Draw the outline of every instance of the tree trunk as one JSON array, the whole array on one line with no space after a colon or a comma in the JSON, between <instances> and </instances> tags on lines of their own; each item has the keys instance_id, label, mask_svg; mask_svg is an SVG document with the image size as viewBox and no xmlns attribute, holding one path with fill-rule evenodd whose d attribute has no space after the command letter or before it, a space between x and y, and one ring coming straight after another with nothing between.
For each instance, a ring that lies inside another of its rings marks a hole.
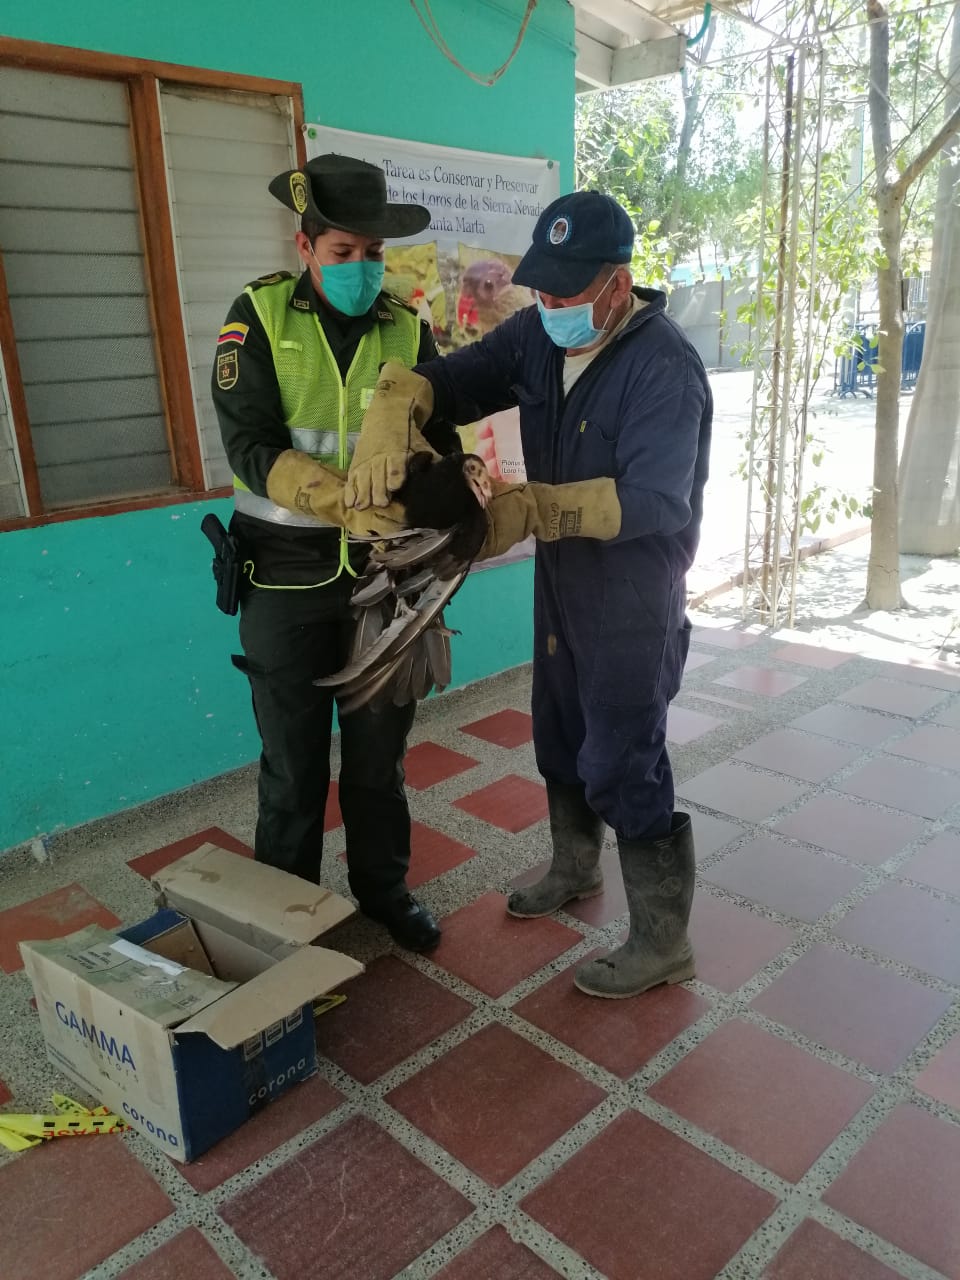
<instances>
[{"instance_id":1,"label":"tree trunk","mask_svg":"<svg viewBox=\"0 0 960 1280\"><path fill-rule=\"evenodd\" d=\"M901 551L933 555L952 555L960 546L960 333L960 208L953 195L960 183L960 144L955 139L945 152L939 176L923 359L908 421L900 475L899 543ZM946 100L945 119L960 105L960 12L955 13L950 60L950 77L953 83Z\"/></svg>"},{"instance_id":2,"label":"tree trunk","mask_svg":"<svg viewBox=\"0 0 960 1280\"><path fill-rule=\"evenodd\" d=\"M870 75L869 98L872 140L878 183L878 226L880 245L887 262L878 271L879 336L870 557L868 565L866 600L867 608L888 610L901 608L898 536L897 483L900 385L903 341L903 322L901 284L901 238L903 197L892 174L889 86L889 26L886 12L878 0L867 0L867 15L870 22Z\"/></svg>"},{"instance_id":3,"label":"tree trunk","mask_svg":"<svg viewBox=\"0 0 960 1280\"><path fill-rule=\"evenodd\" d=\"M700 77L696 67L691 77L689 64L685 64L681 72L681 82L684 110L674 174L672 199L663 233L668 238L675 233L679 224L682 198L693 135L698 122L698 109L700 93ZM715 34L717 20L713 17L699 52L698 62L706 62Z\"/></svg>"}]
</instances>

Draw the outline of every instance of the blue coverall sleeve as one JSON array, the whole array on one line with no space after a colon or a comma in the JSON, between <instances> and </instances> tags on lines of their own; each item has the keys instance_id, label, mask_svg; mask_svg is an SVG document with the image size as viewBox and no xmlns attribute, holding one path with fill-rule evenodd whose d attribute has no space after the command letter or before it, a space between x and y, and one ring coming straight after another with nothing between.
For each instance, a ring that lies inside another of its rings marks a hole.
<instances>
[{"instance_id":1,"label":"blue coverall sleeve","mask_svg":"<svg viewBox=\"0 0 960 1280\"><path fill-rule=\"evenodd\" d=\"M637 374L637 380L625 402L625 416L619 427L617 451L617 491L622 513L620 532L615 541L622 542L645 535L674 535L686 527L691 519L691 499L697 467L701 430L708 390L684 347L666 350Z\"/></svg>"},{"instance_id":2,"label":"blue coverall sleeve","mask_svg":"<svg viewBox=\"0 0 960 1280\"><path fill-rule=\"evenodd\" d=\"M416 366L415 371L429 380L433 387L435 404L434 415L460 425L471 423L489 414L515 406L519 402L512 388L517 381L517 371L522 359L522 311L508 318L479 341L434 361Z\"/></svg>"}]
</instances>

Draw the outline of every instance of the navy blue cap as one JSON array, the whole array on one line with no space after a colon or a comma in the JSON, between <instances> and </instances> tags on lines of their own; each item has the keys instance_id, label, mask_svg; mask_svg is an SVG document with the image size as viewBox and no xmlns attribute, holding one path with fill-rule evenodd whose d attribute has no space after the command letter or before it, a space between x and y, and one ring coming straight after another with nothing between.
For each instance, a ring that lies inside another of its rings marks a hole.
<instances>
[{"instance_id":1,"label":"navy blue cap","mask_svg":"<svg viewBox=\"0 0 960 1280\"><path fill-rule=\"evenodd\" d=\"M610 196L593 190L568 194L553 201L540 216L533 231L532 244L513 273L513 282L558 297L571 297L583 292L605 264L627 264L631 261L635 234L632 222L625 210Z\"/></svg>"}]
</instances>

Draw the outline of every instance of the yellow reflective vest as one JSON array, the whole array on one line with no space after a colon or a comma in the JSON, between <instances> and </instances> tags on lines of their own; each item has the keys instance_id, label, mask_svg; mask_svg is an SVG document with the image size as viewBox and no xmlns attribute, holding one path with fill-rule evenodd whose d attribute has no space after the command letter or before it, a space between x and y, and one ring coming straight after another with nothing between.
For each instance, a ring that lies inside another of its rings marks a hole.
<instances>
[{"instance_id":1,"label":"yellow reflective vest","mask_svg":"<svg viewBox=\"0 0 960 1280\"><path fill-rule=\"evenodd\" d=\"M375 304L378 321L361 339L345 379L341 375L316 312L289 306L298 279L290 276L271 284L246 288L269 341L277 376L285 422L290 432L290 447L309 454L320 463L346 470L360 432L363 414L370 402L382 363L391 359L411 368L417 361L420 342L420 320L399 303L380 295ZM236 510L246 515L288 526L320 527L321 521L279 507L268 498L253 494L237 475L233 479Z\"/></svg>"}]
</instances>

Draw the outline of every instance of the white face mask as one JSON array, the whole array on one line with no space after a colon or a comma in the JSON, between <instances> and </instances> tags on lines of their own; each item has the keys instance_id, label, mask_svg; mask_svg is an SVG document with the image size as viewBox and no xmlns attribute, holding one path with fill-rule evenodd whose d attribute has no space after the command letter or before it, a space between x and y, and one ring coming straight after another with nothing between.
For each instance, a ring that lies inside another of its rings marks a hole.
<instances>
[{"instance_id":1,"label":"white face mask","mask_svg":"<svg viewBox=\"0 0 960 1280\"><path fill-rule=\"evenodd\" d=\"M594 306L617 275L616 268L593 301L568 307L548 308L544 307L539 291L536 297L542 323L549 338L558 346L565 349L577 349L592 346L606 334L610 315L602 328L596 328L593 323Z\"/></svg>"}]
</instances>

